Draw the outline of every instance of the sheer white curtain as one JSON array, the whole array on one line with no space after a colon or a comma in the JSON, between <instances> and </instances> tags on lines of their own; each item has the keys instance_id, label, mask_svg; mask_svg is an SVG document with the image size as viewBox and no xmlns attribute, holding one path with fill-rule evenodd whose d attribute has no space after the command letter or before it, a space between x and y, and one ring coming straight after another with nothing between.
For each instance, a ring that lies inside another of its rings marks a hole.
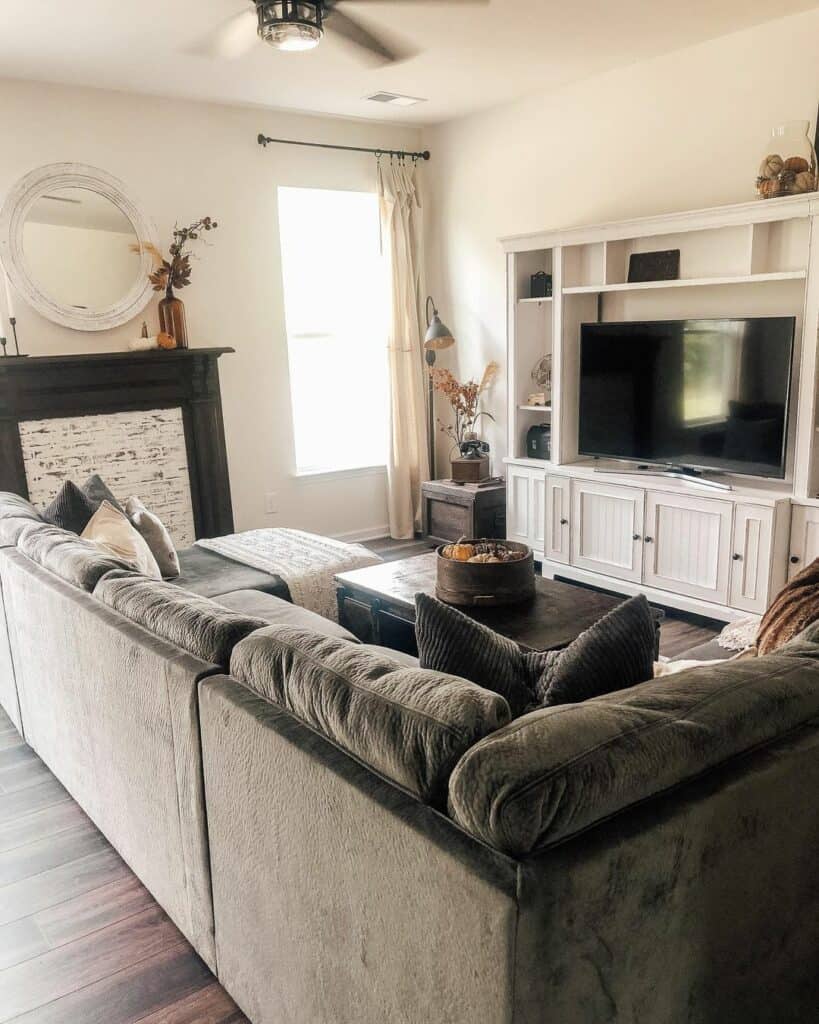
<instances>
[{"instance_id":1,"label":"sheer white curtain","mask_svg":"<svg viewBox=\"0 0 819 1024\"><path fill-rule=\"evenodd\" d=\"M421 313L422 287L422 237L421 208L414 163L383 158L378 161L378 191L384 252L389 261L392 286L392 303L388 349L391 409L391 433L387 465L388 475L388 506L391 537L411 538L420 525L421 500L420 485L428 476L424 375L422 354L423 320Z\"/></svg>"}]
</instances>

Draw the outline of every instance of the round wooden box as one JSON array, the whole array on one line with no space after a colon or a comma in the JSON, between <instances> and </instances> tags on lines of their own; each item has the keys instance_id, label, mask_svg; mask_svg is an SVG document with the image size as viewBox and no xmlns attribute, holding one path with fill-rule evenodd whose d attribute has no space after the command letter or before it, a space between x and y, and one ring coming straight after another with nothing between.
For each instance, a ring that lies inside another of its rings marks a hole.
<instances>
[{"instance_id":1,"label":"round wooden box","mask_svg":"<svg viewBox=\"0 0 819 1024\"><path fill-rule=\"evenodd\" d=\"M514 561L499 563L473 563L446 558L443 554L444 546L437 548L436 597L447 604L464 607L509 605L531 599L535 591L534 558L530 547L516 542L503 541L503 546L510 550L524 552L526 557ZM468 544L494 543L490 540L471 540L462 542Z\"/></svg>"}]
</instances>

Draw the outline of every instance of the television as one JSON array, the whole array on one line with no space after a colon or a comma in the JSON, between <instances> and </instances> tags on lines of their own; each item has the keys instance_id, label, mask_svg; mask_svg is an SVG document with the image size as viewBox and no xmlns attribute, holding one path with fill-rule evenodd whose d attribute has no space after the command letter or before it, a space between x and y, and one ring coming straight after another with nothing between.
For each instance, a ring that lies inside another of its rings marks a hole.
<instances>
[{"instance_id":1,"label":"television","mask_svg":"<svg viewBox=\"0 0 819 1024\"><path fill-rule=\"evenodd\" d=\"M795 317L759 317L747 318L581 324L580 345L579 454L692 470L711 470L755 476L784 478L785 472L790 385L795 331Z\"/></svg>"}]
</instances>

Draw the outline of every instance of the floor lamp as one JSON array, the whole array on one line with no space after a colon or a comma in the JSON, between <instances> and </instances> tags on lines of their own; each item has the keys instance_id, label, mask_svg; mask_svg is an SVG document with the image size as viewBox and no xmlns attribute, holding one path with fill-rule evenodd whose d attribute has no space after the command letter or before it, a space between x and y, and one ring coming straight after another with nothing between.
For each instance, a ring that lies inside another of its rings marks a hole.
<instances>
[{"instance_id":1,"label":"floor lamp","mask_svg":"<svg viewBox=\"0 0 819 1024\"><path fill-rule=\"evenodd\" d=\"M426 302L426 308L427 330L424 343L425 359L427 366L428 392L428 438L430 479L436 479L434 396L434 385L432 371L435 364L437 351L447 349L455 344L455 340L450 330L441 320L433 299L428 295Z\"/></svg>"}]
</instances>

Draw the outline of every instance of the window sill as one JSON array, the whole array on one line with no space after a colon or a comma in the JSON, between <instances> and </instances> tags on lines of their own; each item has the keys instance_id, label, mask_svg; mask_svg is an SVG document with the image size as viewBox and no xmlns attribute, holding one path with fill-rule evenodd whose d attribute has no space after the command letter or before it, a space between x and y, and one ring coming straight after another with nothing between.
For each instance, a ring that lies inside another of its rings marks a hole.
<instances>
[{"instance_id":1,"label":"window sill","mask_svg":"<svg viewBox=\"0 0 819 1024\"><path fill-rule=\"evenodd\" d=\"M320 482L324 480L348 479L365 477L386 476L386 465L377 466L359 467L334 470L296 471L293 475L297 481L306 483L315 482Z\"/></svg>"}]
</instances>

